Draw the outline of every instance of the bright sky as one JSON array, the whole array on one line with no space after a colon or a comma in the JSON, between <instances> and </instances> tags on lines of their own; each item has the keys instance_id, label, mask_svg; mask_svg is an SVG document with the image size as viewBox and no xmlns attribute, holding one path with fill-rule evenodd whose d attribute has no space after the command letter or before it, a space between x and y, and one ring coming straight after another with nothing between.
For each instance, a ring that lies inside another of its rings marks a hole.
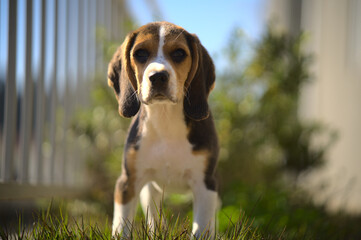
<instances>
[{"instance_id":1,"label":"bright sky","mask_svg":"<svg viewBox=\"0 0 361 240\"><path fill-rule=\"evenodd\" d=\"M163 18L156 18L151 15L150 7L147 0L128 0L130 10L139 25L143 25L154 20L165 20L177 24L184 28L189 32L197 34L202 43L211 54L218 53L226 44L230 34L235 27L241 27L249 38L257 40L262 32L264 24L264 0L226 0L222 1L218 0L184 0L180 1L170 0L153 0L157 3Z\"/></svg>"}]
</instances>

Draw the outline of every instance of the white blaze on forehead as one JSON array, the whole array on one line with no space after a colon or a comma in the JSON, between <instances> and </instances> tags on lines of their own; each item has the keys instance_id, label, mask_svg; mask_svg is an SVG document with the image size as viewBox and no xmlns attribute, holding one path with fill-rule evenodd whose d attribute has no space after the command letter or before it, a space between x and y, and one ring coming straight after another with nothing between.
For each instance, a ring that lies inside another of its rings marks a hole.
<instances>
[{"instance_id":1,"label":"white blaze on forehead","mask_svg":"<svg viewBox=\"0 0 361 240\"><path fill-rule=\"evenodd\" d=\"M165 27L162 25L161 24L159 31L159 43L158 47L157 58L160 60L164 60L163 48L165 40Z\"/></svg>"}]
</instances>

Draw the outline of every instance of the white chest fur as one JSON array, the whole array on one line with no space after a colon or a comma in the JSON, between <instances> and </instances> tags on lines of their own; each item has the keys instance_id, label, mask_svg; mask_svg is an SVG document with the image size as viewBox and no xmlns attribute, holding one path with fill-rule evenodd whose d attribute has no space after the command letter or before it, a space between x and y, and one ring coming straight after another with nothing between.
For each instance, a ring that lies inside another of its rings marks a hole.
<instances>
[{"instance_id":1,"label":"white chest fur","mask_svg":"<svg viewBox=\"0 0 361 240\"><path fill-rule=\"evenodd\" d=\"M147 114L143 127L142 136L136 162L137 176L141 177L144 182L155 181L161 187L173 190L181 190L186 189L197 181L202 180L205 167L205 157L202 155L194 155L192 152L192 147L187 138L187 128L184 119L183 110L180 104L154 104L145 107Z\"/></svg>"}]
</instances>

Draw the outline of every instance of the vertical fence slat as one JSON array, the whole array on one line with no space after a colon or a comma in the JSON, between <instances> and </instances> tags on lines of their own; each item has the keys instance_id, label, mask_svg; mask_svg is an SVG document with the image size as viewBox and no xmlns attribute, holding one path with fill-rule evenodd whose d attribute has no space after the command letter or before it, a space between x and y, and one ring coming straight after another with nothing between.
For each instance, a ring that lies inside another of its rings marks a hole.
<instances>
[{"instance_id":1,"label":"vertical fence slat","mask_svg":"<svg viewBox=\"0 0 361 240\"><path fill-rule=\"evenodd\" d=\"M72 27L72 33L71 35L72 39L71 43L72 55L72 59L75 60L72 64L72 70L70 71L70 75L71 87L69 92L70 96L70 102L71 102L69 111L68 118L67 133L72 134L69 128L72 118L71 118L80 105L80 100L78 97L78 91L79 87L80 79L78 79L79 65L79 51L78 47L79 31L79 20L78 16L79 12L79 0L71 0L72 4L73 4L71 12L71 18L70 16ZM71 161L68 160L67 179L68 180L67 184L71 186L74 182L75 176L77 169L76 170L77 161L79 157L79 152L75 145L76 143L73 135L69 135L69 149L71 153Z\"/></svg>"},{"instance_id":2,"label":"vertical fence slat","mask_svg":"<svg viewBox=\"0 0 361 240\"><path fill-rule=\"evenodd\" d=\"M108 39L115 39L117 34L116 24L116 17L115 10L116 12L117 1L115 0L110 0L110 18L110 23L108 31L110 32L110 38Z\"/></svg>"},{"instance_id":3,"label":"vertical fence slat","mask_svg":"<svg viewBox=\"0 0 361 240\"><path fill-rule=\"evenodd\" d=\"M5 109L4 111L5 103L5 92L2 92L5 87L5 71L3 71L0 67L0 183L2 180L2 175L3 155L3 144L4 140L3 136L4 124L4 119ZM1 13L6 11L2 10L5 8L5 1L0 1L0 14L1 12L0 19L0 58L3 58L4 52L6 52L7 48L8 47L4 45L7 45L5 38L6 34L4 34L5 28L6 30L5 18L7 17L6 14ZM4 80L4 82L1 81Z\"/></svg>"},{"instance_id":4,"label":"vertical fence slat","mask_svg":"<svg viewBox=\"0 0 361 240\"><path fill-rule=\"evenodd\" d=\"M21 162L20 182L24 183L28 182L29 168L29 160L31 141L31 135L33 115L33 89L32 66L32 38L33 26L32 28L33 20L32 22L33 14L33 0L27 0L26 5L26 37L25 74L25 85L23 95L24 93L22 108L21 129L20 136L22 136L20 139L20 164Z\"/></svg>"},{"instance_id":5,"label":"vertical fence slat","mask_svg":"<svg viewBox=\"0 0 361 240\"><path fill-rule=\"evenodd\" d=\"M53 45L54 43L53 69L51 85L51 91L50 124L50 141L52 148L50 159L50 172L51 184L55 184L55 162L56 146L57 148L56 141L56 132L57 122L56 115L58 102L57 87L57 78L58 64L57 60L58 56L58 31L59 27L58 20L58 0L54 0L54 40Z\"/></svg>"},{"instance_id":6,"label":"vertical fence slat","mask_svg":"<svg viewBox=\"0 0 361 240\"><path fill-rule=\"evenodd\" d=\"M111 32L112 22L111 24L112 8L112 0L105 0L105 8L104 10L106 14L104 14L105 22L104 21L104 26L106 33L106 40L110 40L112 35Z\"/></svg>"},{"instance_id":7,"label":"vertical fence slat","mask_svg":"<svg viewBox=\"0 0 361 240\"><path fill-rule=\"evenodd\" d=\"M44 132L44 100L45 100L44 93L44 78L45 58L46 40L45 42L46 22L46 0L42 0L41 22L41 45L40 64L37 82L36 101L37 106L36 125L36 145L37 175L36 173L37 179L37 183L41 184L44 178L43 173L43 151L42 151Z\"/></svg>"},{"instance_id":8,"label":"vertical fence slat","mask_svg":"<svg viewBox=\"0 0 361 240\"><path fill-rule=\"evenodd\" d=\"M107 1L96 1L97 6L97 11L96 13L97 17L96 22L96 26L99 30L100 27L102 31L105 27L105 16L104 18L105 12L105 2ZM99 73L103 73L104 68L103 59L102 60L103 54L103 43L99 42L96 47L97 51L96 56L96 71Z\"/></svg>"},{"instance_id":9,"label":"vertical fence slat","mask_svg":"<svg viewBox=\"0 0 361 240\"><path fill-rule=\"evenodd\" d=\"M68 0L58 0L59 7L59 11L58 16L59 20L58 25L59 23L59 32L57 46L58 44L58 53L59 57L58 62L59 65L57 74L58 74L58 104L59 113L62 113L59 116L57 130L56 137L57 135L57 148L55 156L56 156L56 183L63 186L64 180L64 172L65 174L64 166L66 153L65 140L64 120L65 112L65 92L66 82L67 74L66 76L67 56L67 21L68 17L67 10Z\"/></svg>"},{"instance_id":10,"label":"vertical fence slat","mask_svg":"<svg viewBox=\"0 0 361 240\"><path fill-rule=\"evenodd\" d=\"M69 84L70 86L69 79L70 76L69 71L70 67L69 66L69 57L70 41L71 33L70 28L71 24L70 19L71 4L71 0L67 0L66 3L66 20L65 27L66 25L65 36L66 34L65 39L66 39L65 44L65 67L64 92L64 96L63 100L64 104L63 129L63 142L62 173L62 185L66 185L68 180L67 177L67 173L68 163L67 159L68 151L67 134L69 110L70 106L68 105L70 104L69 99L70 95Z\"/></svg>"},{"instance_id":11,"label":"vertical fence slat","mask_svg":"<svg viewBox=\"0 0 361 240\"><path fill-rule=\"evenodd\" d=\"M83 14L84 9L84 5L85 5L83 0L78 0L78 5L77 20L78 24L76 25L78 26L77 30L78 34L77 51L78 51L77 58L77 87L78 91L79 105L83 105L84 103L84 92L79 90L83 88L83 80L84 82L83 75L83 60L84 62L83 54L83 50L84 44L83 42L85 30L84 27L84 12Z\"/></svg>"},{"instance_id":12,"label":"vertical fence slat","mask_svg":"<svg viewBox=\"0 0 361 240\"><path fill-rule=\"evenodd\" d=\"M16 133L16 124L17 120L16 116L17 108L16 80L16 42L17 38L16 34L17 30L17 0L10 0L9 3L9 21L8 56L8 61L5 93L5 108L4 131L3 158L2 167L2 175L4 182L12 180L13 175L14 155L14 149Z\"/></svg>"},{"instance_id":13,"label":"vertical fence slat","mask_svg":"<svg viewBox=\"0 0 361 240\"><path fill-rule=\"evenodd\" d=\"M86 75L88 70L88 65L89 61L88 57L88 53L89 45L88 47L89 40L87 36L88 36L88 27L89 23L87 20L88 18L90 1L84 0L86 1L83 0L82 13L82 32L83 30L82 37L82 43L80 47L82 48L81 53L82 51L82 63L81 61L82 69L82 73L81 71L82 77L82 85L83 89L87 87L89 85L89 81L87 85L88 80ZM83 105L87 105L87 91L83 91Z\"/></svg>"},{"instance_id":14,"label":"vertical fence slat","mask_svg":"<svg viewBox=\"0 0 361 240\"><path fill-rule=\"evenodd\" d=\"M85 91L84 92L84 106L89 106L89 99L91 88L90 90L91 82L91 76L93 76L89 74L90 69L89 64L90 66L90 55L91 57L90 50L91 52L90 45L89 33L90 29L91 21L89 21L89 17L91 8L92 1L85 1L83 21L84 22L83 47L83 87Z\"/></svg>"},{"instance_id":15,"label":"vertical fence slat","mask_svg":"<svg viewBox=\"0 0 361 240\"><path fill-rule=\"evenodd\" d=\"M90 5L88 17L89 26L88 27L88 38L90 42L89 43L89 50L88 54L89 58L89 63L88 67L89 67L88 75L89 77L94 75L96 67L96 46L95 42L96 36L96 20L97 16L96 5L97 5L96 0L92 0L91 2L90 0Z\"/></svg>"},{"instance_id":16,"label":"vertical fence slat","mask_svg":"<svg viewBox=\"0 0 361 240\"><path fill-rule=\"evenodd\" d=\"M83 56L83 50L84 44L83 42L85 30L84 27L84 0L77 0L77 5L78 9L77 10L75 20L77 23L77 41L76 45L77 53L77 71L75 77L77 81L76 86L76 90L72 92L72 96L74 97L78 104L77 108L73 110L75 110L84 105L84 91L83 64L84 59ZM72 168L73 174L72 172L73 179L72 177L73 184L77 184L80 180L81 173L80 175L79 173L81 169L80 166L80 162L82 157L82 153L77 140L73 139L74 143L72 146L72 152L76 160L72 161Z\"/></svg>"}]
</instances>

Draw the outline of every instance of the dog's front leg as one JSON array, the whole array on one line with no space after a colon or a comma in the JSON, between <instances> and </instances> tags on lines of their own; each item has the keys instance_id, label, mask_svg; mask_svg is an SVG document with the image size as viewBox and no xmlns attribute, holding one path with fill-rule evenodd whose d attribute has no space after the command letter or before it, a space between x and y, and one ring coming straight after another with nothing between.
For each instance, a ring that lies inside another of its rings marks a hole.
<instances>
[{"instance_id":1,"label":"dog's front leg","mask_svg":"<svg viewBox=\"0 0 361 240\"><path fill-rule=\"evenodd\" d=\"M158 185L154 182L150 182L144 186L140 193L140 199L141 205L143 209L144 214L147 218L147 222L151 230L154 231L158 223L159 225L159 221L162 213L160 212L161 210L162 195L162 191ZM163 217L161 226L165 226L165 221Z\"/></svg>"},{"instance_id":2,"label":"dog's front leg","mask_svg":"<svg viewBox=\"0 0 361 240\"><path fill-rule=\"evenodd\" d=\"M193 188L194 201L193 210L194 217L193 218L193 227L192 232L195 237L199 238L202 236L207 236L213 239L215 235L215 226L216 210L217 206L218 196L216 191L207 189L206 185L205 185L204 181L199 181Z\"/></svg>"},{"instance_id":3,"label":"dog's front leg","mask_svg":"<svg viewBox=\"0 0 361 240\"><path fill-rule=\"evenodd\" d=\"M116 183L114 195L114 211L112 231L112 235L121 234L125 236L129 237L131 232L133 222L137 204L137 198L138 194L135 193L134 179L133 179L126 174L124 172L118 179Z\"/></svg>"}]
</instances>

